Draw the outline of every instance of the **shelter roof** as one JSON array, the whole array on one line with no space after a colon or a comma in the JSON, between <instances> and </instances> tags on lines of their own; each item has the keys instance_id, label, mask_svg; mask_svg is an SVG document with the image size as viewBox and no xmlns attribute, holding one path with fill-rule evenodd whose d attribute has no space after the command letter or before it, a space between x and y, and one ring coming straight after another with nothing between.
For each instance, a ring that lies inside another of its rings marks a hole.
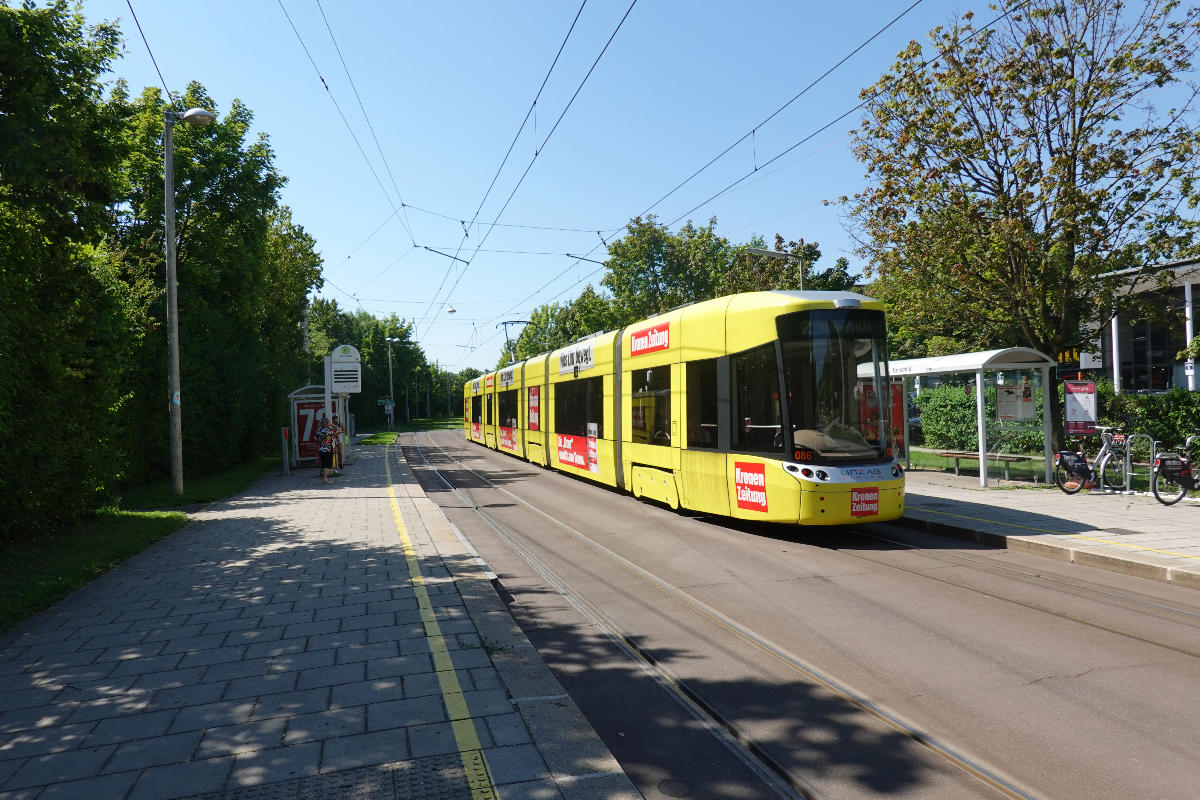
<instances>
[{"instance_id":1,"label":"shelter roof","mask_svg":"<svg viewBox=\"0 0 1200 800\"><path fill-rule=\"evenodd\" d=\"M889 361L889 374L894 377L963 373L1040 368L1058 365L1056 360L1037 350L1023 347L1011 347L1002 349L924 358Z\"/></svg>"}]
</instances>

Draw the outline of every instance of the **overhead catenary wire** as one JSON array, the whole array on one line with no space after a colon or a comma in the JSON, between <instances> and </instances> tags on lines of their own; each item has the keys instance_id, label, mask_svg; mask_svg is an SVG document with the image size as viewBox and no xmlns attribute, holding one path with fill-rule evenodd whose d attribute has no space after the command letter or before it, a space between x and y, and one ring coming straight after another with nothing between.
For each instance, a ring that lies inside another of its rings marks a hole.
<instances>
[{"instance_id":1,"label":"overhead catenary wire","mask_svg":"<svg viewBox=\"0 0 1200 800\"><path fill-rule=\"evenodd\" d=\"M771 165L791 152L863 108L882 94L889 87L885 86L880 88L856 105L810 133L762 164L753 169L672 220L668 225L673 226L699 209L724 195L756 174L759 170ZM976 30L963 41L969 41L1028 4L1032 0L1025 0L1017 6L1006 9L982 27ZM909 70L906 76L926 67L935 61L945 56L945 51L938 51L935 55L926 60L919 66Z\"/></svg>"},{"instance_id":2,"label":"overhead catenary wire","mask_svg":"<svg viewBox=\"0 0 1200 800\"><path fill-rule=\"evenodd\" d=\"M460 251L468 236L469 227L474 225L511 154L535 109L538 101L570 37L587 2L583 0L537 92L503 159L476 210L469 225L464 222L464 235L455 251L455 256ZM453 267L453 262L450 263L430 303L430 307L436 303ZM447 301L451 293L447 292Z\"/></svg>"},{"instance_id":3,"label":"overhead catenary wire","mask_svg":"<svg viewBox=\"0 0 1200 800\"><path fill-rule=\"evenodd\" d=\"M315 0L333 45L367 126L400 204L401 212L406 208L403 196L393 173L389 162L377 137L373 126L333 31L320 0ZM405 223L404 227L415 244L412 234L411 222L405 212Z\"/></svg>"},{"instance_id":4,"label":"overhead catenary wire","mask_svg":"<svg viewBox=\"0 0 1200 800\"><path fill-rule=\"evenodd\" d=\"M352 139L355 145L384 196L394 211L400 211L395 202L387 189L358 138L358 137L329 86L286 8L282 0L277 0L279 6L299 43ZM416 242L411 230L405 228L414 247Z\"/></svg>"},{"instance_id":5,"label":"overhead catenary wire","mask_svg":"<svg viewBox=\"0 0 1200 800\"><path fill-rule=\"evenodd\" d=\"M151 61L167 96L168 100L171 105L176 105L178 101L167 85L152 49L149 44L148 40L134 9L131 0L126 0L127 4L139 33L146 48Z\"/></svg>"},{"instance_id":6,"label":"overhead catenary wire","mask_svg":"<svg viewBox=\"0 0 1200 800\"><path fill-rule=\"evenodd\" d=\"M490 226L476 247L476 255L482 247L506 209L529 174L538 157L563 120L605 54L635 7L639 0L633 0L574 92L540 146L536 149L532 158ZM460 272L455 282L447 293L445 299L448 302L457 287L469 269L470 262ZM467 261L474 262L475 253Z\"/></svg>"}]
</instances>

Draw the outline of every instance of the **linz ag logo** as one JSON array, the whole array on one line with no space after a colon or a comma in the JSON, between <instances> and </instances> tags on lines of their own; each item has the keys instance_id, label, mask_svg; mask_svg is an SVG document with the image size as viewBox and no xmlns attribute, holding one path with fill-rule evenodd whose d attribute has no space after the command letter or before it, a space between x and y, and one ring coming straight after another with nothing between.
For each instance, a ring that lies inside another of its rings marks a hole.
<instances>
[{"instance_id":1,"label":"linz ag logo","mask_svg":"<svg viewBox=\"0 0 1200 800\"><path fill-rule=\"evenodd\" d=\"M768 509L766 481L765 464L759 463L735 462L735 484L737 503L739 508L767 513Z\"/></svg>"},{"instance_id":2,"label":"linz ag logo","mask_svg":"<svg viewBox=\"0 0 1200 800\"><path fill-rule=\"evenodd\" d=\"M851 488L851 515L855 517L874 516L879 515L879 491L877 487Z\"/></svg>"},{"instance_id":3,"label":"linz ag logo","mask_svg":"<svg viewBox=\"0 0 1200 800\"><path fill-rule=\"evenodd\" d=\"M667 323L632 332L630 340L631 356L635 356L658 351L666 350L670 348L669 323Z\"/></svg>"}]
</instances>

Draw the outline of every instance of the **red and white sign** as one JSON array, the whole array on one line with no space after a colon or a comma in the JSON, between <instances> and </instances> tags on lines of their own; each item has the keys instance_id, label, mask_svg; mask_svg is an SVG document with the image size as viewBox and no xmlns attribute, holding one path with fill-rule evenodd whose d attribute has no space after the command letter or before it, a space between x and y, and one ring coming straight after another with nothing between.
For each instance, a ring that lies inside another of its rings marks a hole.
<instances>
[{"instance_id":1,"label":"red and white sign","mask_svg":"<svg viewBox=\"0 0 1200 800\"><path fill-rule=\"evenodd\" d=\"M472 439L478 441L482 441L482 435L481 424L473 422L471 430L472 430Z\"/></svg>"},{"instance_id":2,"label":"red and white sign","mask_svg":"<svg viewBox=\"0 0 1200 800\"><path fill-rule=\"evenodd\" d=\"M596 437L573 436L558 434L557 440L559 463L595 473L599 473L598 454L598 442Z\"/></svg>"},{"instance_id":3,"label":"red and white sign","mask_svg":"<svg viewBox=\"0 0 1200 800\"><path fill-rule=\"evenodd\" d=\"M877 487L851 488L850 506L851 516L858 517L879 515L879 491Z\"/></svg>"},{"instance_id":4,"label":"red and white sign","mask_svg":"<svg viewBox=\"0 0 1200 800\"><path fill-rule=\"evenodd\" d=\"M540 387L536 386L531 386L528 390L528 402L529 406L528 421L528 427L530 431L539 431L540 421Z\"/></svg>"},{"instance_id":5,"label":"red and white sign","mask_svg":"<svg viewBox=\"0 0 1200 800\"><path fill-rule=\"evenodd\" d=\"M666 323L635 331L630 334L630 356L636 356L669 349L670 345L670 323Z\"/></svg>"},{"instance_id":6,"label":"red and white sign","mask_svg":"<svg viewBox=\"0 0 1200 800\"><path fill-rule=\"evenodd\" d=\"M735 487L738 507L744 509L763 512L768 512L765 464L761 463L735 462Z\"/></svg>"},{"instance_id":7,"label":"red and white sign","mask_svg":"<svg viewBox=\"0 0 1200 800\"><path fill-rule=\"evenodd\" d=\"M500 447L507 450L515 451L516 447L516 442L514 432L515 429L510 427L501 427L499 439Z\"/></svg>"},{"instance_id":8,"label":"red and white sign","mask_svg":"<svg viewBox=\"0 0 1200 800\"><path fill-rule=\"evenodd\" d=\"M1096 384L1091 381L1064 381L1065 395L1064 399L1066 428L1066 434L1089 435L1094 434L1097 420L1096 407Z\"/></svg>"},{"instance_id":9,"label":"red and white sign","mask_svg":"<svg viewBox=\"0 0 1200 800\"><path fill-rule=\"evenodd\" d=\"M315 433L319 426L318 422L325 413L325 404L323 400L300 400L295 402L295 418L292 422L296 428L295 440L296 444L296 457L300 460L314 460L318 458L317 448L318 444ZM339 415L337 400L335 398L332 402L332 414Z\"/></svg>"},{"instance_id":10,"label":"red and white sign","mask_svg":"<svg viewBox=\"0 0 1200 800\"><path fill-rule=\"evenodd\" d=\"M486 376L485 383L486 389L492 389L494 385L494 374L490 374Z\"/></svg>"}]
</instances>

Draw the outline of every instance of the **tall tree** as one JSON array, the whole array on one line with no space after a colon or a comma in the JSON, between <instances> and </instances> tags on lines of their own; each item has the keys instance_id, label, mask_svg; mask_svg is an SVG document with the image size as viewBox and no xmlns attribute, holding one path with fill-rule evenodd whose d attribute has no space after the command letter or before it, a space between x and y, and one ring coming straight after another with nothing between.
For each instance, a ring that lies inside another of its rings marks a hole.
<instances>
[{"instance_id":1,"label":"tall tree","mask_svg":"<svg viewBox=\"0 0 1200 800\"><path fill-rule=\"evenodd\" d=\"M113 413L126 398L117 367L136 335L128 304L130 290L121 280L105 238L111 226L110 209L118 193L123 147L121 102L105 98L102 79L119 50L119 33L110 25L87 26L82 14L60 1L39 9L28 3L15 10L0 0L0 309L0 433L10 465L0 497L0 536L17 530L28 536L71 518L113 485L120 473L119 460L113 457Z\"/></svg>"},{"instance_id":2,"label":"tall tree","mask_svg":"<svg viewBox=\"0 0 1200 800\"><path fill-rule=\"evenodd\" d=\"M600 283L610 291L618 319L632 321L663 312L677 306L714 297L720 276L727 272L734 260L735 250L728 241L714 233L715 217L704 227L695 227L690 220L675 234L651 217L635 218L627 225L626 234L609 245L609 257L606 261L607 273Z\"/></svg>"},{"instance_id":3,"label":"tall tree","mask_svg":"<svg viewBox=\"0 0 1200 800\"><path fill-rule=\"evenodd\" d=\"M1119 0L1003 0L1004 16L995 27L975 28L971 15L931 32L932 56L914 42L901 52L891 71L865 92L867 114L852 140L872 185L852 200L852 218L860 227L861 253L878 279L875 289L891 306L900 325L971 349L1024 344L1052 355L1087 343L1111 313L1118 282L1101 277L1112 270L1150 265L1180 256L1192 247L1195 225L1185 211L1197 199L1192 175L1200 155L1200 135L1193 119L1196 90L1180 82L1196 54L1199 12L1170 0L1147 0L1127 5ZM1174 107L1159 113L1155 102L1173 102ZM913 336L909 343L920 348L922 336Z\"/></svg>"}]
</instances>

